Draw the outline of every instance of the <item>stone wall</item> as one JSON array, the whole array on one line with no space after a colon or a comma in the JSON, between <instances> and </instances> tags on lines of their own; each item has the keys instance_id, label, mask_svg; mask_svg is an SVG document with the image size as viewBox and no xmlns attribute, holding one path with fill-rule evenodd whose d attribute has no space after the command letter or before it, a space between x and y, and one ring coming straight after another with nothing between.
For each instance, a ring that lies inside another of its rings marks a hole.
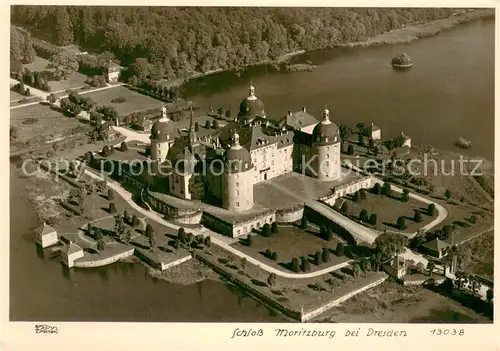
<instances>
[{"instance_id":1,"label":"stone wall","mask_svg":"<svg viewBox=\"0 0 500 351\"><path fill-rule=\"evenodd\" d=\"M280 210L276 210L276 222L281 223L291 223L299 221L302 219L304 211L304 206L300 205L293 208Z\"/></svg>"},{"instance_id":2,"label":"stone wall","mask_svg":"<svg viewBox=\"0 0 500 351\"><path fill-rule=\"evenodd\" d=\"M87 268L104 266L118 261L121 259L132 256L134 253L134 248L130 248L130 250L124 252L116 255L98 260L86 261L88 260L79 259L74 261L74 267L83 268Z\"/></svg>"},{"instance_id":3,"label":"stone wall","mask_svg":"<svg viewBox=\"0 0 500 351\"><path fill-rule=\"evenodd\" d=\"M360 293L378 285L385 281L388 277L386 276L372 283L362 287L343 296L326 304L321 307L317 309L313 310L301 315L301 322L306 322L316 317L325 312L331 308L336 306L343 302Z\"/></svg>"},{"instance_id":4,"label":"stone wall","mask_svg":"<svg viewBox=\"0 0 500 351\"><path fill-rule=\"evenodd\" d=\"M326 196L319 199L320 202L323 202L331 206L333 206L338 198L342 197L349 194L352 194L361 189L367 189L371 188L374 184L373 180L371 176L365 176L360 179L354 180L354 181L342 184L336 187L334 193Z\"/></svg>"},{"instance_id":5,"label":"stone wall","mask_svg":"<svg viewBox=\"0 0 500 351\"><path fill-rule=\"evenodd\" d=\"M184 223L194 224L198 224L201 218L201 211L197 209L187 208L179 208L169 204L154 196L146 189L142 195L144 200L152 210L158 213L165 215L166 219L169 219Z\"/></svg>"}]
</instances>

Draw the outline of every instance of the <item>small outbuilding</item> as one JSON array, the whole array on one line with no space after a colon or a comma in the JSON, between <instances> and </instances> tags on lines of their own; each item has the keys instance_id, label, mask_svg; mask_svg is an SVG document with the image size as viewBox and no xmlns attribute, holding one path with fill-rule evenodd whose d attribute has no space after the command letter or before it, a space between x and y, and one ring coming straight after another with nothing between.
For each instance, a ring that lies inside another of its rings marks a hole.
<instances>
[{"instance_id":1,"label":"small outbuilding","mask_svg":"<svg viewBox=\"0 0 500 351\"><path fill-rule=\"evenodd\" d=\"M447 243L437 238L423 245L422 246L422 251L431 256L435 257L439 259L443 257L443 253L450 245Z\"/></svg>"},{"instance_id":2,"label":"small outbuilding","mask_svg":"<svg viewBox=\"0 0 500 351\"><path fill-rule=\"evenodd\" d=\"M43 225L37 228L36 231L36 242L43 248L45 248L54 245L58 243L58 239L57 232L54 228L49 225L45 224L44 222Z\"/></svg>"},{"instance_id":3,"label":"small outbuilding","mask_svg":"<svg viewBox=\"0 0 500 351\"><path fill-rule=\"evenodd\" d=\"M110 60L106 66L104 68L105 72L105 76L108 83L113 84L113 83L117 83L120 76L121 68L119 65L114 62Z\"/></svg>"},{"instance_id":4,"label":"small outbuilding","mask_svg":"<svg viewBox=\"0 0 500 351\"><path fill-rule=\"evenodd\" d=\"M63 246L61 250L61 255L63 263L69 268L70 268L74 266L74 261L84 256L84 252L82 248L78 245L74 243L70 243L70 244Z\"/></svg>"},{"instance_id":5,"label":"small outbuilding","mask_svg":"<svg viewBox=\"0 0 500 351\"><path fill-rule=\"evenodd\" d=\"M375 124L373 123L372 122L369 128L369 136L374 140L380 140L381 138L381 129L377 126L373 125Z\"/></svg>"}]
</instances>

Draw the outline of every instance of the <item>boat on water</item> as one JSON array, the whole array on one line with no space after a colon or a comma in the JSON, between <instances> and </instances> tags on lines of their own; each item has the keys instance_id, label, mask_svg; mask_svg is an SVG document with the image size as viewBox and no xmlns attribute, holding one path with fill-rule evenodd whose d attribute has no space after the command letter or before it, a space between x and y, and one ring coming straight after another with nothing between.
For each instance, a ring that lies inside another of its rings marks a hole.
<instances>
[{"instance_id":1,"label":"boat on water","mask_svg":"<svg viewBox=\"0 0 500 351\"><path fill-rule=\"evenodd\" d=\"M410 56L406 53L401 53L392 58L391 65L396 69L407 69L412 67L413 66L413 62L411 60Z\"/></svg>"}]
</instances>

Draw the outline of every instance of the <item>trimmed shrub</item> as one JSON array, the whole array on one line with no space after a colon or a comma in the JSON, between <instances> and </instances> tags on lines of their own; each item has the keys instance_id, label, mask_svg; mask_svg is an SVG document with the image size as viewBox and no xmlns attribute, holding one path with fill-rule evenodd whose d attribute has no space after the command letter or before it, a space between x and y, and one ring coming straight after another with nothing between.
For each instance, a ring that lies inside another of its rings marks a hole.
<instances>
[{"instance_id":1,"label":"trimmed shrub","mask_svg":"<svg viewBox=\"0 0 500 351\"><path fill-rule=\"evenodd\" d=\"M340 256L341 256L345 254L345 247L343 243L339 242L337 245L336 250L337 255Z\"/></svg>"},{"instance_id":2,"label":"trimmed shrub","mask_svg":"<svg viewBox=\"0 0 500 351\"><path fill-rule=\"evenodd\" d=\"M407 228L405 221L405 218L403 216L399 216L397 220L397 224L398 228L402 230Z\"/></svg>"},{"instance_id":3,"label":"trimmed shrub","mask_svg":"<svg viewBox=\"0 0 500 351\"><path fill-rule=\"evenodd\" d=\"M271 226L271 232L272 234L276 234L280 231L279 230L278 226L276 222L273 222Z\"/></svg>"},{"instance_id":4,"label":"trimmed shrub","mask_svg":"<svg viewBox=\"0 0 500 351\"><path fill-rule=\"evenodd\" d=\"M372 190L374 194L380 195L381 193L381 187L379 183L377 183L373 186Z\"/></svg>"},{"instance_id":5,"label":"trimmed shrub","mask_svg":"<svg viewBox=\"0 0 500 351\"><path fill-rule=\"evenodd\" d=\"M295 272L299 272L300 270L300 266L298 258L293 258L292 261L292 270Z\"/></svg>"},{"instance_id":6,"label":"trimmed shrub","mask_svg":"<svg viewBox=\"0 0 500 351\"><path fill-rule=\"evenodd\" d=\"M434 203L432 203L428 205L428 210L427 208L428 213L430 216L434 216L436 212L436 208Z\"/></svg>"},{"instance_id":7,"label":"trimmed shrub","mask_svg":"<svg viewBox=\"0 0 500 351\"><path fill-rule=\"evenodd\" d=\"M271 235L271 231L270 227L268 223L266 223L262 228L262 235L266 237L269 237Z\"/></svg>"},{"instance_id":8,"label":"trimmed shrub","mask_svg":"<svg viewBox=\"0 0 500 351\"><path fill-rule=\"evenodd\" d=\"M266 257L270 259L272 258L272 253L270 249L266 249L265 254Z\"/></svg>"},{"instance_id":9,"label":"trimmed shrub","mask_svg":"<svg viewBox=\"0 0 500 351\"><path fill-rule=\"evenodd\" d=\"M302 218L300 227L303 229L307 229L308 228L308 224L307 217L304 215Z\"/></svg>"},{"instance_id":10,"label":"trimmed shrub","mask_svg":"<svg viewBox=\"0 0 500 351\"><path fill-rule=\"evenodd\" d=\"M212 237L209 236L205 237L204 242L205 246L210 247L211 245L211 238Z\"/></svg>"},{"instance_id":11,"label":"trimmed shrub","mask_svg":"<svg viewBox=\"0 0 500 351\"><path fill-rule=\"evenodd\" d=\"M322 263L322 256L320 251L318 251L315 253L314 260L314 264L318 266Z\"/></svg>"},{"instance_id":12,"label":"trimmed shrub","mask_svg":"<svg viewBox=\"0 0 500 351\"><path fill-rule=\"evenodd\" d=\"M120 147L120 151L124 152L128 150L128 146L126 142L125 141L121 143Z\"/></svg>"},{"instance_id":13,"label":"trimmed shrub","mask_svg":"<svg viewBox=\"0 0 500 351\"><path fill-rule=\"evenodd\" d=\"M373 225L376 225L377 223L377 216L374 212L373 215L372 213L369 219L369 223Z\"/></svg>"},{"instance_id":14,"label":"trimmed shrub","mask_svg":"<svg viewBox=\"0 0 500 351\"><path fill-rule=\"evenodd\" d=\"M275 252L273 252L271 256L272 260L277 261L278 259L278 254L275 250Z\"/></svg>"},{"instance_id":15,"label":"trimmed shrub","mask_svg":"<svg viewBox=\"0 0 500 351\"><path fill-rule=\"evenodd\" d=\"M248 246L252 246L253 242L253 239L251 235L249 234L246 239L246 245Z\"/></svg>"},{"instance_id":16,"label":"trimmed shrub","mask_svg":"<svg viewBox=\"0 0 500 351\"><path fill-rule=\"evenodd\" d=\"M348 206L347 202L344 202L341 207L341 213L345 215L348 213Z\"/></svg>"},{"instance_id":17,"label":"trimmed shrub","mask_svg":"<svg viewBox=\"0 0 500 351\"><path fill-rule=\"evenodd\" d=\"M364 189L360 189L359 191L361 199L363 200L366 199L366 190Z\"/></svg>"},{"instance_id":18,"label":"trimmed shrub","mask_svg":"<svg viewBox=\"0 0 500 351\"><path fill-rule=\"evenodd\" d=\"M322 259L324 263L325 261L325 263L329 261L330 257L330 253L328 248L323 248L322 253Z\"/></svg>"},{"instance_id":19,"label":"trimmed shrub","mask_svg":"<svg viewBox=\"0 0 500 351\"><path fill-rule=\"evenodd\" d=\"M108 189L108 194L107 196L108 200L114 200L115 196L114 195L114 191L112 189Z\"/></svg>"},{"instance_id":20,"label":"trimmed shrub","mask_svg":"<svg viewBox=\"0 0 500 351\"><path fill-rule=\"evenodd\" d=\"M354 194L354 201L357 203L359 203L361 199L361 196L359 191L356 191Z\"/></svg>"},{"instance_id":21,"label":"trimmed shrub","mask_svg":"<svg viewBox=\"0 0 500 351\"><path fill-rule=\"evenodd\" d=\"M114 203L110 203L109 206L109 210L108 210L110 214L115 213L117 212L116 207Z\"/></svg>"},{"instance_id":22,"label":"trimmed shrub","mask_svg":"<svg viewBox=\"0 0 500 351\"><path fill-rule=\"evenodd\" d=\"M418 223L422 221L422 217L420 211L416 210L415 209L414 220L414 221Z\"/></svg>"},{"instance_id":23,"label":"trimmed shrub","mask_svg":"<svg viewBox=\"0 0 500 351\"><path fill-rule=\"evenodd\" d=\"M352 144L348 145L347 151L348 155L354 155L354 149L352 145L350 145Z\"/></svg>"},{"instance_id":24,"label":"trimmed shrub","mask_svg":"<svg viewBox=\"0 0 500 351\"><path fill-rule=\"evenodd\" d=\"M140 223L140 222L137 216L135 215L133 215L132 218L131 225L135 227L139 225Z\"/></svg>"},{"instance_id":25,"label":"trimmed shrub","mask_svg":"<svg viewBox=\"0 0 500 351\"><path fill-rule=\"evenodd\" d=\"M331 228L329 226L326 231L326 235L325 239L328 241L331 241L333 238L333 233Z\"/></svg>"},{"instance_id":26,"label":"trimmed shrub","mask_svg":"<svg viewBox=\"0 0 500 351\"><path fill-rule=\"evenodd\" d=\"M368 220L368 212L364 209L360 211L359 220L363 222L367 222Z\"/></svg>"}]
</instances>

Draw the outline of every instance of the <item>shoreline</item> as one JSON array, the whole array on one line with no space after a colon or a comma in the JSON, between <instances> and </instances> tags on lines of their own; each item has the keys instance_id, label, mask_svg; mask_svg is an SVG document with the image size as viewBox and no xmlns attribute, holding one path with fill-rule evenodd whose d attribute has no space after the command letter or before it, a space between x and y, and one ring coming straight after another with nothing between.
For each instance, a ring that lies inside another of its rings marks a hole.
<instances>
[{"instance_id":1,"label":"shoreline","mask_svg":"<svg viewBox=\"0 0 500 351\"><path fill-rule=\"evenodd\" d=\"M455 28L457 25L471 22L495 16L495 9L486 8L470 12L458 13L449 17L428 22L417 23L373 36L361 41L344 43L329 48L350 48L365 47L384 44L402 44L409 43L416 40L434 36L443 31ZM307 51L303 49L299 49L283 55L274 60L268 60L229 70L219 69L212 70L204 73L198 72L184 78L178 78L174 79L169 82L165 82L169 88L180 88L185 84L193 80L209 76L218 73L222 73L233 72L237 74L250 67L255 67L265 65L277 65L288 61L294 57L318 50L313 50ZM318 49L323 50L328 48Z\"/></svg>"}]
</instances>

